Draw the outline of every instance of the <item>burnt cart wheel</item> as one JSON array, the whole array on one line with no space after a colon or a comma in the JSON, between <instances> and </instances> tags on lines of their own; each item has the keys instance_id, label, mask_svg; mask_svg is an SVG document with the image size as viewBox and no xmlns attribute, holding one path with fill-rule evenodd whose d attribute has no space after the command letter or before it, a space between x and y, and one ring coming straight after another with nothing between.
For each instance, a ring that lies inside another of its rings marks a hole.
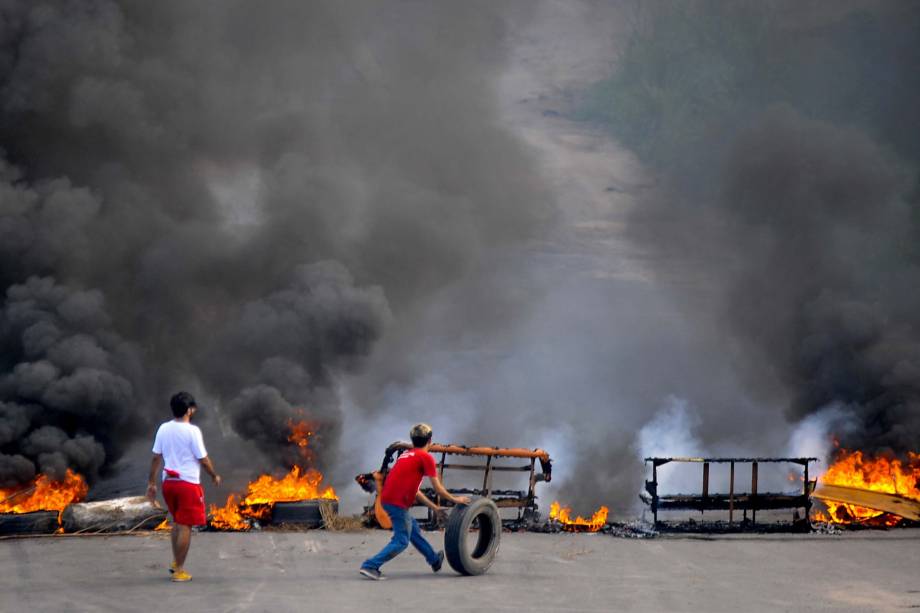
<instances>
[{"instance_id":1,"label":"burnt cart wheel","mask_svg":"<svg viewBox=\"0 0 920 613\"><path fill-rule=\"evenodd\" d=\"M320 505L324 502L333 504L333 511L337 512L338 505L336 501L312 500L304 501L275 503L272 512L271 521L272 525L291 524L312 528L320 528L323 524L323 520Z\"/></svg>"},{"instance_id":2,"label":"burnt cart wheel","mask_svg":"<svg viewBox=\"0 0 920 613\"><path fill-rule=\"evenodd\" d=\"M485 573L492 564L499 547L502 526L498 508L493 501L487 498L479 498L467 505L455 506L448 519L445 535L445 553L450 566L457 572L464 575L479 575Z\"/></svg>"},{"instance_id":3,"label":"burnt cart wheel","mask_svg":"<svg viewBox=\"0 0 920 613\"><path fill-rule=\"evenodd\" d=\"M19 534L29 534L52 533L56 531L59 527L57 511L36 511L32 512L19 514L0 514L0 534L4 535Z\"/></svg>"}]
</instances>

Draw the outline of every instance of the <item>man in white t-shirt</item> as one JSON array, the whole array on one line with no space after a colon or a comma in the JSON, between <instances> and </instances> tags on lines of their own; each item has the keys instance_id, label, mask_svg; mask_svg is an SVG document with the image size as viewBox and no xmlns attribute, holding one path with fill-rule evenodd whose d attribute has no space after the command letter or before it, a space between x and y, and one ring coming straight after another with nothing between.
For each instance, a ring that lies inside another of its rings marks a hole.
<instances>
[{"instance_id":1,"label":"man in white t-shirt","mask_svg":"<svg viewBox=\"0 0 920 613\"><path fill-rule=\"evenodd\" d=\"M190 545L192 525L205 525L206 521L203 489L200 484L200 468L204 467L218 487L222 479L215 471L206 451L200 429L189 422L197 409L195 399L188 392L179 392L170 399L170 406L175 419L162 424L157 431L152 451L153 455L148 482L147 495L152 501L156 500L157 474L163 466L162 483L163 496L173 520L171 538L174 560L170 566L173 581L183 582L191 580L191 575L183 569Z\"/></svg>"}]
</instances>

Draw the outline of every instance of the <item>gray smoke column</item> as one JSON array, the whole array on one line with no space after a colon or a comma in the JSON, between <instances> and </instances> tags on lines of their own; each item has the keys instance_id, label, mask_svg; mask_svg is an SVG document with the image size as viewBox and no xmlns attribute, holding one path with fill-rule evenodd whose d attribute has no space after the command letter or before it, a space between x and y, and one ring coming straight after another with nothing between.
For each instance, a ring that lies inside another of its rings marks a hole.
<instances>
[{"instance_id":1,"label":"gray smoke column","mask_svg":"<svg viewBox=\"0 0 920 613\"><path fill-rule=\"evenodd\" d=\"M920 279L916 247L920 238L909 196L915 179L897 159L860 132L808 120L782 109L769 112L739 137L730 154L721 204L725 213L728 250L746 254L741 265L727 271L727 320L765 355L766 361L792 392L788 413L795 420L834 403L852 409L862 427L842 437L841 444L851 448L902 453L916 448L920 433Z\"/></svg>"},{"instance_id":2,"label":"gray smoke column","mask_svg":"<svg viewBox=\"0 0 920 613\"><path fill-rule=\"evenodd\" d=\"M652 277L701 343L695 347L701 368L698 389L664 389L685 401L699 419L700 446L712 453L781 453L795 424L833 421L830 430L842 446L886 455L916 451L920 437L920 190L920 124L916 110L920 104L920 11L915 3L887 0L829 4L792 2L674 2L663 0L638 4L633 12L635 30L610 76L586 92L581 115L606 127L619 142L634 151L656 179L628 215L627 238L644 256ZM723 386L735 393L705 395ZM648 424L654 422L654 406L646 407Z\"/></svg>"},{"instance_id":3,"label":"gray smoke column","mask_svg":"<svg viewBox=\"0 0 920 613\"><path fill-rule=\"evenodd\" d=\"M663 270L693 275L712 291L712 311L744 349L738 368L751 380L783 391L788 416L793 422L832 405L846 410L859 425L837 433L842 446L876 452L902 453L916 448L920 433L920 282L916 246L920 239L910 195L915 180L906 164L860 131L806 118L786 106L765 111L737 134L715 176L720 182L713 198L690 208L679 196L658 200L641 214L666 212L674 224L653 237L645 235L671 265Z\"/></svg>"},{"instance_id":4,"label":"gray smoke column","mask_svg":"<svg viewBox=\"0 0 920 613\"><path fill-rule=\"evenodd\" d=\"M0 281L3 293L0 447L3 483L23 482L36 471L58 472L68 465L92 477L115 461L128 443L168 417L167 399L184 387L206 400L212 449L221 450L216 424L254 443L270 466L290 465L295 451L286 439L291 418L316 422L318 461L332 457L340 431L339 384L362 366L386 333L395 347L429 297L493 264L492 254L538 235L548 216L544 193L519 142L499 126L492 85L504 58L503 31L509 15L526 16L526 8L500 8L491 3L258 2L140 3L92 0L64 3L26 0L0 3Z\"/></svg>"}]
</instances>

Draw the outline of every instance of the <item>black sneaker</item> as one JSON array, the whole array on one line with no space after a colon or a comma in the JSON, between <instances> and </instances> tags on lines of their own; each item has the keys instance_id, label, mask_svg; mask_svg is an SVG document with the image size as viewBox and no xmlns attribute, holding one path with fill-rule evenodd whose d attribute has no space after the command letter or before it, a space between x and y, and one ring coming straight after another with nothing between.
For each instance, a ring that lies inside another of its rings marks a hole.
<instances>
[{"instance_id":1,"label":"black sneaker","mask_svg":"<svg viewBox=\"0 0 920 613\"><path fill-rule=\"evenodd\" d=\"M439 550L438 554L438 558L436 562L431 565L432 570L436 573L439 572L442 567L444 559L444 552Z\"/></svg>"},{"instance_id":2,"label":"black sneaker","mask_svg":"<svg viewBox=\"0 0 920 613\"><path fill-rule=\"evenodd\" d=\"M360 574L370 579L375 580L385 580L385 578L379 570L371 568L366 567L362 567L358 570Z\"/></svg>"}]
</instances>

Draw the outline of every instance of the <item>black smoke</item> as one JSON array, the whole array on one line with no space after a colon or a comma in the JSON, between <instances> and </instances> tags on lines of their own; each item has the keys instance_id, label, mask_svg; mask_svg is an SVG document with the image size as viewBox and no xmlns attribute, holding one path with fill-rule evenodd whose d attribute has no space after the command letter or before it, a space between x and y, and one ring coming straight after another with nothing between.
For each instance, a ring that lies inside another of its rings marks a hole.
<instances>
[{"instance_id":1,"label":"black smoke","mask_svg":"<svg viewBox=\"0 0 920 613\"><path fill-rule=\"evenodd\" d=\"M899 455L917 448L920 430L920 224L918 204L917 105L920 101L920 82L913 67L920 56L920 14L911 3L865 3L825 10L740 3L729 7L701 2L680 8L681 26L665 20L668 3L658 3L648 44L668 47L666 33L678 28L688 46L685 54L670 64L682 77L658 81L663 96L676 101L681 120L663 110L660 123L639 134L617 132L634 143L661 178L661 185L631 214L630 235L647 250L652 267L690 318L705 327L715 326L727 352L734 356L736 376L746 383L761 412L780 407L792 424L827 407L838 407L854 421L835 432L842 446ZM750 34L734 49L739 39L691 39L715 24L729 32ZM715 419L704 431L711 441L730 435ZM721 79L718 93L704 87L713 75ZM699 97L686 97L688 82Z\"/></svg>"},{"instance_id":2,"label":"black smoke","mask_svg":"<svg viewBox=\"0 0 920 613\"><path fill-rule=\"evenodd\" d=\"M526 16L527 8L499 8L488 2L380 4L372 2L127 2L87 0L66 3L23 0L0 3L0 281L3 291L0 445L3 483L24 482L36 472L56 473L68 465L92 478L111 467L131 441L151 434L156 423L168 418L167 398L185 387L200 397L212 447L218 432L252 442L270 467L289 464L298 450L286 440L291 419L316 423L318 461L333 456L341 429L340 384L360 369L388 330L412 332L412 318L444 287L494 266L493 252L538 234L547 217L546 197L519 142L499 125L492 86L504 59L503 34L510 15ZM396 369L407 354L395 352L389 361ZM492 290L469 283L482 297Z\"/></svg>"},{"instance_id":3,"label":"black smoke","mask_svg":"<svg viewBox=\"0 0 920 613\"><path fill-rule=\"evenodd\" d=\"M25 481L40 473L60 479L67 468L73 468L89 478L95 478L105 462L117 459L126 445L145 423L139 416L137 395L143 391L140 356L137 348L117 335L112 329L102 293L96 290L75 290L58 284L51 278L30 277L23 283L8 287L0 317L0 341L3 347L0 386L0 413L3 417L0 444L4 450L0 460L0 475L4 487Z\"/></svg>"},{"instance_id":4,"label":"black smoke","mask_svg":"<svg viewBox=\"0 0 920 613\"><path fill-rule=\"evenodd\" d=\"M743 257L724 268L726 322L755 347L791 393L787 413L794 421L828 406L839 405L853 412L860 427L840 435L843 446L873 451L903 453L916 448L920 425L920 296L916 289L920 276L916 247L920 238L910 194L916 179L911 168L859 131L806 119L784 108L768 112L739 135L725 167L724 192L719 201L725 224L713 239Z\"/></svg>"}]
</instances>

